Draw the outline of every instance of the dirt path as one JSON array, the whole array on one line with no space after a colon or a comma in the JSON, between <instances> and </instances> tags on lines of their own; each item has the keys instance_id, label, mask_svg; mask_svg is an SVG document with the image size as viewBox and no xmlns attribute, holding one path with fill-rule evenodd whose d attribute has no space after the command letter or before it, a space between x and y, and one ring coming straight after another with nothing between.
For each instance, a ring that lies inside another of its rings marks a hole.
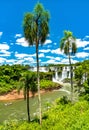
<instances>
[{"instance_id":1,"label":"dirt path","mask_svg":"<svg viewBox=\"0 0 89 130\"><path fill-rule=\"evenodd\" d=\"M12 90L14 91L7 93L9 94L0 95L0 101L8 100L12 100L23 99L24 98L23 93L23 91L20 92L20 94L18 94L17 90ZM41 94L47 92L45 90L41 90ZM32 97L31 91L29 94L29 97ZM37 94L36 92L35 97Z\"/></svg>"}]
</instances>

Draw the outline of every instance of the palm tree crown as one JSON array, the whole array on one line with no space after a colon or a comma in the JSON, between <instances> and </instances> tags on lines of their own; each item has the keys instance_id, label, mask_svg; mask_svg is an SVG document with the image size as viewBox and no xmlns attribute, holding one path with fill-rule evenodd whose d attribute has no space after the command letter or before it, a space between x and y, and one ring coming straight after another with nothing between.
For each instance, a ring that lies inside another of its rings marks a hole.
<instances>
[{"instance_id":1,"label":"palm tree crown","mask_svg":"<svg viewBox=\"0 0 89 130\"><path fill-rule=\"evenodd\" d=\"M43 44L45 41L49 32L48 22L49 20L49 14L48 12L44 10L43 6L39 3L35 6L33 13L26 13L25 17L24 18L24 23L23 25L24 29L24 33L25 37L29 44L30 45L38 44L37 43L38 40L40 44Z\"/></svg>"},{"instance_id":2,"label":"palm tree crown","mask_svg":"<svg viewBox=\"0 0 89 130\"><path fill-rule=\"evenodd\" d=\"M77 50L76 43L76 39L73 35L72 32L68 31L64 31L64 36L61 40L60 45L60 49L65 51L63 52L67 55L74 55L75 54Z\"/></svg>"}]
</instances>

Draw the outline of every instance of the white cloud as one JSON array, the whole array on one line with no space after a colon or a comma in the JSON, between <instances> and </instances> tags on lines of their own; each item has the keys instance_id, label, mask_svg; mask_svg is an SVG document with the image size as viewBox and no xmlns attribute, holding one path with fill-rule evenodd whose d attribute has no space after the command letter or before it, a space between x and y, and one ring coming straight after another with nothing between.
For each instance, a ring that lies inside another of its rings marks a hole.
<instances>
[{"instance_id":1,"label":"white cloud","mask_svg":"<svg viewBox=\"0 0 89 130\"><path fill-rule=\"evenodd\" d=\"M3 32L0 32L0 38L2 36Z\"/></svg>"},{"instance_id":2,"label":"white cloud","mask_svg":"<svg viewBox=\"0 0 89 130\"><path fill-rule=\"evenodd\" d=\"M43 63L50 64L59 64L59 62L54 59L51 59L45 62Z\"/></svg>"},{"instance_id":3,"label":"white cloud","mask_svg":"<svg viewBox=\"0 0 89 130\"><path fill-rule=\"evenodd\" d=\"M64 58L61 62L61 64L69 64L69 59L67 57L65 60ZM71 59L71 63L75 64L76 63L79 61Z\"/></svg>"},{"instance_id":4,"label":"white cloud","mask_svg":"<svg viewBox=\"0 0 89 130\"><path fill-rule=\"evenodd\" d=\"M31 65L35 63L35 61L36 63L35 58L32 58L36 55L35 54L31 54L30 56L30 54L22 53L15 52L15 56L17 59L17 61L15 61L15 64L30 64Z\"/></svg>"},{"instance_id":5,"label":"white cloud","mask_svg":"<svg viewBox=\"0 0 89 130\"><path fill-rule=\"evenodd\" d=\"M53 42L49 39L48 39L43 43L45 44L49 44Z\"/></svg>"},{"instance_id":6,"label":"white cloud","mask_svg":"<svg viewBox=\"0 0 89 130\"><path fill-rule=\"evenodd\" d=\"M9 61L7 58L6 63L9 64L16 64L14 63L18 60L13 59L9 59Z\"/></svg>"},{"instance_id":7,"label":"white cloud","mask_svg":"<svg viewBox=\"0 0 89 130\"><path fill-rule=\"evenodd\" d=\"M58 54L59 54L63 55L63 51L59 50L61 49L59 48L56 49L51 51L51 53Z\"/></svg>"},{"instance_id":8,"label":"white cloud","mask_svg":"<svg viewBox=\"0 0 89 130\"><path fill-rule=\"evenodd\" d=\"M79 52L78 54L77 52L75 56L78 58L85 58L89 56L89 53L85 52Z\"/></svg>"},{"instance_id":9,"label":"white cloud","mask_svg":"<svg viewBox=\"0 0 89 130\"><path fill-rule=\"evenodd\" d=\"M16 33L15 38L20 37L23 35L21 34L17 34Z\"/></svg>"},{"instance_id":10,"label":"white cloud","mask_svg":"<svg viewBox=\"0 0 89 130\"><path fill-rule=\"evenodd\" d=\"M1 50L0 52L5 54L9 56L9 55L12 53L6 50Z\"/></svg>"},{"instance_id":11,"label":"white cloud","mask_svg":"<svg viewBox=\"0 0 89 130\"><path fill-rule=\"evenodd\" d=\"M0 57L0 64L4 63L6 60L6 58L4 58Z\"/></svg>"},{"instance_id":12,"label":"white cloud","mask_svg":"<svg viewBox=\"0 0 89 130\"><path fill-rule=\"evenodd\" d=\"M26 47L30 46L29 45L27 41L26 41L24 37L20 38L19 37L16 41L16 44L19 45Z\"/></svg>"},{"instance_id":13,"label":"white cloud","mask_svg":"<svg viewBox=\"0 0 89 130\"><path fill-rule=\"evenodd\" d=\"M27 57L23 59L27 61L29 62L33 62L32 63L34 62L34 58L32 57Z\"/></svg>"},{"instance_id":14,"label":"white cloud","mask_svg":"<svg viewBox=\"0 0 89 130\"><path fill-rule=\"evenodd\" d=\"M24 60L18 60L13 63L15 64L23 64L24 62Z\"/></svg>"},{"instance_id":15,"label":"white cloud","mask_svg":"<svg viewBox=\"0 0 89 130\"><path fill-rule=\"evenodd\" d=\"M44 53L40 53L42 54L39 54L39 58L44 57Z\"/></svg>"},{"instance_id":16,"label":"white cloud","mask_svg":"<svg viewBox=\"0 0 89 130\"><path fill-rule=\"evenodd\" d=\"M47 53L51 51L50 49L45 49L47 50L39 50L39 52Z\"/></svg>"},{"instance_id":17,"label":"white cloud","mask_svg":"<svg viewBox=\"0 0 89 130\"><path fill-rule=\"evenodd\" d=\"M84 48L84 50L89 50L89 47L85 47L87 48Z\"/></svg>"},{"instance_id":18,"label":"white cloud","mask_svg":"<svg viewBox=\"0 0 89 130\"><path fill-rule=\"evenodd\" d=\"M0 50L8 50L10 48L8 44L0 44Z\"/></svg>"},{"instance_id":19,"label":"white cloud","mask_svg":"<svg viewBox=\"0 0 89 130\"><path fill-rule=\"evenodd\" d=\"M88 34L87 36L84 37L89 38Z\"/></svg>"},{"instance_id":20,"label":"white cloud","mask_svg":"<svg viewBox=\"0 0 89 130\"><path fill-rule=\"evenodd\" d=\"M0 53L2 53L7 56L10 56L11 52L10 52L6 50L1 50Z\"/></svg>"},{"instance_id":21,"label":"white cloud","mask_svg":"<svg viewBox=\"0 0 89 130\"><path fill-rule=\"evenodd\" d=\"M5 44L0 44L0 56L4 56L4 57L12 55L10 54L12 53L6 50L9 50L10 46L9 48L8 44L4 43Z\"/></svg>"},{"instance_id":22,"label":"white cloud","mask_svg":"<svg viewBox=\"0 0 89 130\"><path fill-rule=\"evenodd\" d=\"M60 57L56 57L50 56L46 56L46 58L49 58L51 60L60 61Z\"/></svg>"},{"instance_id":23,"label":"white cloud","mask_svg":"<svg viewBox=\"0 0 89 130\"><path fill-rule=\"evenodd\" d=\"M59 57L55 57L55 60L60 61L61 58Z\"/></svg>"},{"instance_id":24,"label":"white cloud","mask_svg":"<svg viewBox=\"0 0 89 130\"><path fill-rule=\"evenodd\" d=\"M28 57L27 58L31 57L35 57L36 55L36 53L32 54L21 53L15 52L15 57L19 58L18 59L24 58Z\"/></svg>"},{"instance_id":25,"label":"white cloud","mask_svg":"<svg viewBox=\"0 0 89 130\"><path fill-rule=\"evenodd\" d=\"M48 64L54 64L55 62L55 60L51 59L46 62Z\"/></svg>"},{"instance_id":26,"label":"white cloud","mask_svg":"<svg viewBox=\"0 0 89 130\"><path fill-rule=\"evenodd\" d=\"M49 64L59 64L60 60L60 57L47 56L45 57L50 59L49 60L48 59L46 63Z\"/></svg>"},{"instance_id":27,"label":"white cloud","mask_svg":"<svg viewBox=\"0 0 89 130\"><path fill-rule=\"evenodd\" d=\"M32 57L36 57L36 53L32 54L29 55Z\"/></svg>"},{"instance_id":28,"label":"white cloud","mask_svg":"<svg viewBox=\"0 0 89 130\"><path fill-rule=\"evenodd\" d=\"M54 44L55 45L57 45L56 41Z\"/></svg>"},{"instance_id":29,"label":"white cloud","mask_svg":"<svg viewBox=\"0 0 89 130\"><path fill-rule=\"evenodd\" d=\"M65 64L69 64L69 59L65 58L67 59L63 59L62 58L61 63Z\"/></svg>"},{"instance_id":30,"label":"white cloud","mask_svg":"<svg viewBox=\"0 0 89 130\"><path fill-rule=\"evenodd\" d=\"M82 39L78 39L76 40L77 48L84 47L88 45L89 45L89 41L81 40Z\"/></svg>"},{"instance_id":31,"label":"white cloud","mask_svg":"<svg viewBox=\"0 0 89 130\"><path fill-rule=\"evenodd\" d=\"M19 58L18 59L26 57L30 56L28 54L20 53L20 54L16 52L15 53L15 57Z\"/></svg>"},{"instance_id":32,"label":"white cloud","mask_svg":"<svg viewBox=\"0 0 89 130\"><path fill-rule=\"evenodd\" d=\"M53 59L55 58L52 56L46 56L46 58Z\"/></svg>"},{"instance_id":33,"label":"white cloud","mask_svg":"<svg viewBox=\"0 0 89 130\"><path fill-rule=\"evenodd\" d=\"M11 65L14 64L27 64L31 65L35 63L34 59L31 57L26 57L28 58L21 59L17 58L19 59L10 59L8 60L7 58L6 63Z\"/></svg>"},{"instance_id":34,"label":"white cloud","mask_svg":"<svg viewBox=\"0 0 89 130\"><path fill-rule=\"evenodd\" d=\"M83 39L84 40L88 39L89 37L87 34Z\"/></svg>"}]
</instances>

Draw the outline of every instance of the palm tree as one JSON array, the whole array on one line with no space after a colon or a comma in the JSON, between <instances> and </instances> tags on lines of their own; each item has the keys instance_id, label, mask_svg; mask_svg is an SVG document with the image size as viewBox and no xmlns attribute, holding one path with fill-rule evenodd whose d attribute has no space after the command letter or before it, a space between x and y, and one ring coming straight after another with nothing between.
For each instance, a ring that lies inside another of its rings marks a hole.
<instances>
[{"instance_id":1,"label":"palm tree","mask_svg":"<svg viewBox=\"0 0 89 130\"><path fill-rule=\"evenodd\" d=\"M39 59L38 54L39 48L39 44L43 45L43 44L45 41L49 32L48 22L49 20L49 13L46 11L45 11L43 6L41 5L43 4L37 3L34 9L33 13L26 13L26 15L24 17L24 22L23 26L24 30L24 34L25 38L28 42L29 46L34 45L36 45L36 53L37 69L37 77L38 91L38 95L39 107L40 123L40 125L42 121L41 108L41 102L40 89L40 85L39 70Z\"/></svg>"},{"instance_id":2,"label":"palm tree","mask_svg":"<svg viewBox=\"0 0 89 130\"><path fill-rule=\"evenodd\" d=\"M24 72L26 73L22 74L22 76L19 81L19 85L18 92L20 92L20 91L23 87L24 96L24 100L28 101L27 102L26 105L27 103L27 112L28 118L28 122L30 122L30 114L29 101L29 91L31 91L33 96L34 96L34 93L37 92L36 78L36 74L33 72Z\"/></svg>"},{"instance_id":3,"label":"palm tree","mask_svg":"<svg viewBox=\"0 0 89 130\"><path fill-rule=\"evenodd\" d=\"M77 50L76 42L76 38L73 36L72 32L68 31L64 31L64 36L61 40L60 42L60 46L61 52L63 49L64 53L64 54L68 55L70 68L70 76L71 80L70 78L71 82L71 102L73 99L73 69L71 61L71 56L75 55L75 54Z\"/></svg>"}]
</instances>

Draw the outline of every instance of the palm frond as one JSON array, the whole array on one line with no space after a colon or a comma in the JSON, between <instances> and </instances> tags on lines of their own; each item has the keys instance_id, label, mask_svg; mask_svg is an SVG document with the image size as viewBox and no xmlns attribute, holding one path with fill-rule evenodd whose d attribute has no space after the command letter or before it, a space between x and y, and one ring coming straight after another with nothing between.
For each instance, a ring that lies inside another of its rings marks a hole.
<instances>
[{"instance_id":1,"label":"palm frond","mask_svg":"<svg viewBox=\"0 0 89 130\"><path fill-rule=\"evenodd\" d=\"M73 55L77 52L77 48L76 43L73 42L72 45L72 55Z\"/></svg>"},{"instance_id":2,"label":"palm frond","mask_svg":"<svg viewBox=\"0 0 89 130\"><path fill-rule=\"evenodd\" d=\"M34 41L34 39L36 32L35 34L36 27L34 26L33 15L34 14L28 13L27 13L24 18L24 22L23 26L25 39L28 41L29 45L33 45Z\"/></svg>"},{"instance_id":3,"label":"palm frond","mask_svg":"<svg viewBox=\"0 0 89 130\"><path fill-rule=\"evenodd\" d=\"M69 53L69 43L67 42L64 47L64 52L67 56Z\"/></svg>"},{"instance_id":4,"label":"palm frond","mask_svg":"<svg viewBox=\"0 0 89 130\"><path fill-rule=\"evenodd\" d=\"M41 25L40 37L41 43L42 45L44 43L46 39L49 32L49 30L48 23L45 21L43 21Z\"/></svg>"},{"instance_id":5,"label":"palm frond","mask_svg":"<svg viewBox=\"0 0 89 130\"><path fill-rule=\"evenodd\" d=\"M66 37L63 37L60 42L60 46L61 52L64 48L66 39L64 38Z\"/></svg>"}]
</instances>

